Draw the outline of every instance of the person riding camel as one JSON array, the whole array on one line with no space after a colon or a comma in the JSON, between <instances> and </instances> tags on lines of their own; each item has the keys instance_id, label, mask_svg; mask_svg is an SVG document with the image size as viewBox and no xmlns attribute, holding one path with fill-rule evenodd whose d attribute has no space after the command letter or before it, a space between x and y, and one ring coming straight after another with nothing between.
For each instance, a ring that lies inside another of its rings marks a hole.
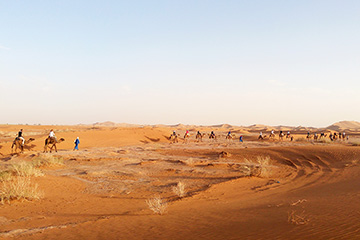
<instances>
[{"instance_id":1,"label":"person riding camel","mask_svg":"<svg viewBox=\"0 0 360 240\"><path fill-rule=\"evenodd\" d=\"M56 140L56 137L54 132L53 129L51 129L49 134L49 138L52 139Z\"/></svg>"},{"instance_id":2,"label":"person riding camel","mask_svg":"<svg viewBox=\"0 0 360 240\"><path fill-rule=\"evenodd\" d=\"M260 132L259 135L258 139L264 139L263 136L262 132Z\"/></svg>"},{"instance_id":3,"label":"person riding camel","mask_svg":"<svg viewBox=\"0 0 360 240\"><path fill-rule=\"evenodd\" d=\"M210 138L215 138L215 134L212 130L209 137Z\"/></svg>"},{"instance_id":4,"label":"person riding camel","mask_svg":"<svg viewBox=\"0 0 360 240\"><path fill-rule=\"evenodd\" d=\"M22 140L22 146L24 146L25 140L23 136L22 137L22 133L23 129L19 129L21 130L18 132L18 137L17 138L21 140Z\"/></svg>"}]
</instances>

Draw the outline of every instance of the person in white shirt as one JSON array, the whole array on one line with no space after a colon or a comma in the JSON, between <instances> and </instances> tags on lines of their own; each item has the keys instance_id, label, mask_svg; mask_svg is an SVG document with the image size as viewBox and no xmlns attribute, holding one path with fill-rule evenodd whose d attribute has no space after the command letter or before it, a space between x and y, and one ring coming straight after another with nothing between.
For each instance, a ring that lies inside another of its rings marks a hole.
<instances>
[{"instance_id":1,"label":"person in white shirt","mask_svg":"<svg viewBox=\"0 0 360 240\"><path fill-rule=\"evenodd\" d=\"M56 139L55 133L54 133L53 129L51 129L49 135L50 138L55 138Z\"/></svg>"}]
</instances>

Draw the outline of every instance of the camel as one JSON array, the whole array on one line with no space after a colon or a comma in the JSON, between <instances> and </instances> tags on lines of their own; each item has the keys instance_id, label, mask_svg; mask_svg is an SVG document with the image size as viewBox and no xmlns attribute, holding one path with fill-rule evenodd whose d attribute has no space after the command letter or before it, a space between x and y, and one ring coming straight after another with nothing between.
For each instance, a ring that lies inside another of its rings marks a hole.
<instances>
[{"instance_id":1,"label":"camel","mask_svg":"<svg viewBox=\"0 0 360 240\"><path fill-rule=\"evenodd\" d=\"M327 134L325 134L322 132L319 137L319 141L322 137L326 138L327 136Z\"/></svg>"},{"instance_id":2,"label":"camel","mask_svg":"<svg viewBox=\"0 0 360 240\"><path fill-rule=\"evenodd\" d=\"M287 132L286 137L286 139L290 138L291 140L291 136L290 132Z\"/></svg>"},{"instance_id":3,"label":"camel","mask_svg":"<svg viewBox=\"0 0 360 240\"><path fill-rule=\"evenodd\" d=\"M234 136L232 134L228 134L227 136L226 134L226 139L229 140L233 140Z\"/></svg>"},{"instance_id":4,"label":"camel","mask_svg":"<svg viewBox=\"0 0 360 240\"><path fill-rule=\"evenodd\" d=\"M270 139L275 139L275 134L274 133L270 133L269 138Z\"/></svg>"},{"instance_id":5,"label":"camel","mask_svg":"<svg viewBox=\"0 0 360 240\"><path fill-rule=\"evenodd\" d=\"M198 131L196 135L196 138L197 142L201 141L202 143L202 139L205 134L202 134Z\"/></svg>"},{"instance_id":6,"label":"camel","mask_svg":"<svg viewBox=\"0 0 360 240\"><path fill-rule=\"evenodd\" d=\"M49 137L45 139L44 152L47 152L48 148L49 148L50 153L54 147L55 148L55 152L57 152L57 149L56 144L62 142L66 140L64 138L60 138L60 140L55 139L57 138L51 137Z\"/></svg>"},{"instance_id":7,"label":"camel","mask_svg":"<svg viewBox=\"0 0 360 240\"><path fill-rule=\"evenodd\" d=\"M27 141L26 139L23 145L22 142L23 144L23 140L18 137L16 137L13 142L11 147L12 151L12 153L14 152L16 153L18 148L19 150L20 148L20 153L23 153L24 149L24 147L26 144L31 142L35 140L34 138L29 138ZM15 145L15 150L14 148Z\"/></svg>"},{"instance_id":8,"label":"camel","mask_svg":"<svg viewBox=\"0 0 360 240\"><path fill-rule=\"evenodd\" d=\"M310 141L312 137L312 135L308 134L306 137L307 140Z\"/></svg>"},{"instance_id":9,"label":"camel","mask_svg":"<svg viewBox=\"0 0 360 240\"><path fill-rule=\"evenodd\" d=\"M189 131L188 133L187 131L184 135L184 143L187 143L190 137Z\"/></svg>"},{"instance_id":10,"label":"camel","mask_svg":"<svg viewBox=\"0 0 360 240\"><path fill-rule=\"evenodd\" d=\"M334 132L333 136L333 140L337 140L337 136L338 137L336 132Z\"/></svg>"},{"instance_id":11,"label":"camel","mask_svg":"<svg viewBox=\"0 0 360 240\"><path fill-rule=\"evenodd\" d=\"M280 132L279 135L279 140L283 140L283 137L286 135L282 132Z\"/></svg>"},{"instance_id":12,"label":"camel","mask_svg":"<svg viewBox=\"0 0 360 240\"><path fill-rule=\"evenodd\" d=\"M209 135L209 139L214 139L212 140L216 141L216 136L214 132L211 132Z\"/></svg>"},{"instance_id":13,"label":"camel","mask_svg":"<svg viewBox=\"0 0 360 240\"><path fill-rule=\"evenodd\" d=\"M178 138L176 134L171 134L169 138L171 144L172 143L177 143L178 142Z\"/></svg>"}]
</instances>

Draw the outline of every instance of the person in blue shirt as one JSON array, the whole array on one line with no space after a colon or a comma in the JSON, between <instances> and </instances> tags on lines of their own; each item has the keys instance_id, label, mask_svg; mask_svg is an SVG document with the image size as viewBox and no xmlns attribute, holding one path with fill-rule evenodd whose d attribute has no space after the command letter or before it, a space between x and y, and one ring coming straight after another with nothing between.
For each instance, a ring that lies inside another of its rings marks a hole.
<instances>
[{"instance_id":1,"label":"person in blue shirt","mask_svg":"<svg viewBox=\"0 0 360 240\"><path fill-rule=\"evenodd\" d=\"M80 143L79 137L78 136L74 142L75 146L73 150L79 150L78 147Z\"/></svg>"}]
</instances>

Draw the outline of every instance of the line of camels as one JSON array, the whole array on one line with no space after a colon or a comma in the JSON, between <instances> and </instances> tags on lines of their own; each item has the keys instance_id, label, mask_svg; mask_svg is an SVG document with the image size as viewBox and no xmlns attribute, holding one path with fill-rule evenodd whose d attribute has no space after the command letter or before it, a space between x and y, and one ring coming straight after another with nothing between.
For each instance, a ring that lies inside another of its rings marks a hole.
<instances>
[{"instance_id":1,"label":"line of camels","mask_svg":"<svg viewBox=\"0 0 360 240\"><path fill-rule=\"evenodd\" d=\"M203 138L207 135L209 139L214 140L216 141L217 137L213 131L210 133L200 133L200 131L199 130L195 136L196 142L201 142ZM321 138L326 138L328 135L327 133L322 132L319 134L315 133L311 134L309 131L306 136L306 138L309 142L312 138L316 141L323 139ZM332 142L338 139L343 140L347 139L348 141L348 136L346 136L345 132L341 133L331 132L329 133L329 138ZM286 134L282 131L280 131L278 137L278 138L281 142L285 138L291 141L295 140L294 139L293 135L291 135L289 131ZM263 135L261 131L260 134L258 138L258 140L263 140L267 138L270 140L275 140L276 136L274 131L271 131L269 135L270 136ZM176 134L175 131L168 137L168 140L170 140L170 143L177 143L180 136L180 134ZM183 139L184 143L188 143L190 136L190 134L187 130L185 134L184 133ZM230 134L230 132L226 135L225 139L228 140L232 140L236 138L235 134ZM241 134L240 139L242 136Z\"/></svg>"},{"instance_id":2,"label":"line of camels","mask_svg":"<svg viewBox=\"0 0 360 240\"><path fill-rule=\"evenodd\" d=\"M23 153L25 147L31 142L35 140L34 138L30 138L24 141L20 138L18 137L16 137L11 146L12 151L12 155L13 153L17 153L18 150L20 150L20 153ZM47 137L45 140L44 148L44 152L52 152L53 148L57 153L57 148L56 144L57 144L62 142L66 140L63 138L58 139L54 137Z\"/></svg>"},{"instance_id":3,"label":"line of camels","mask_svg":"<svg viewBox=\"0 0 360 240\"><path fill-rule=\"evenodd\" d=\"M210 133L200 133L200 131L197 131L195 138L196 142L202 142L204 137L207 136L208 136L209 139L215 141L219 138L218 137L213 131ZM170 139L170 143L177 143L180 136L180 134L176 134L174 131L168 138L169 141ZM186 144L189 140L190 138L190 134L187 130L183 137L184 144L185 142ZM227 134L225 138L225 139L230 140L234 139L236 135L232 134Z\"/></svg>"}]
</instances>

